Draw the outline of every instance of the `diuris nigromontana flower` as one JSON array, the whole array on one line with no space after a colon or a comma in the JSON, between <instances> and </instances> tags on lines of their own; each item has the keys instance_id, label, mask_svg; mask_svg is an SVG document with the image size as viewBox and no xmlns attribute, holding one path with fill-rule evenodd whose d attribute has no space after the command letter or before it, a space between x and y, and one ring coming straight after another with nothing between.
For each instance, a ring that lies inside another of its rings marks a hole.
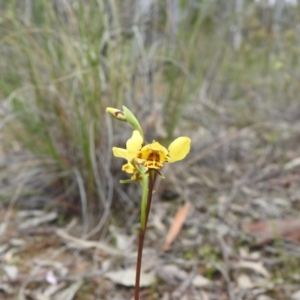
<instances>
[{"instance_id":1,"label":"diuris nigromontana flower","mask_svg":"<svg viewBox=\"0 0 300 300\"><path fill-rule=\"evenodd\" d=\"M138 164L137 158L137 154L139 151L143 146L143 139L139 132L140 131L134 130L131 138L127 141L126 145L126 149L119 148L117 147L113 147L113 152L114 156L123 158L127 160L127 163L122 166L122 170L130 174L133 174L132 179L136 179L136 173L137 171L134 165Z\"/></svg>"},{"instance_id":2,"label":"diuris nigromontana flower","mask_svg":"<svg viewBox=\"0 0 300 300\"><path fill-rule=\"evenodd\" d=\"M134 130L131 138L127 141L126 145L126 149L118 148L113 146L113 152L116 157L120 157L126 159L127 163L122 166L122 170L128 173L135 174L135 166L143 165L147 169L151 169L160 170L166 162L170 163L178 161L183 159L189 153L190 149L191 140L187 137L180 137L174 140L167 149L158 142L154 141L151 144L143 145L143 139L139 131Z\"/></svg>"},{"instance_id":3,"label":"diuris nigromontana flower","mask_svg":"<svg viewBox=\"0 0 300 300\"><path fill-rule=\"evenodd\" d=\"M154 141L153 143L143 146L137 155L137 158L145 160L144 165L146 168L160 170L165 162L172 163L184 159L187 154L189 153L190 149L191 140L187 137L179 137L172 142L167 149L159 143Z\"/></svg>"}]
</instances>

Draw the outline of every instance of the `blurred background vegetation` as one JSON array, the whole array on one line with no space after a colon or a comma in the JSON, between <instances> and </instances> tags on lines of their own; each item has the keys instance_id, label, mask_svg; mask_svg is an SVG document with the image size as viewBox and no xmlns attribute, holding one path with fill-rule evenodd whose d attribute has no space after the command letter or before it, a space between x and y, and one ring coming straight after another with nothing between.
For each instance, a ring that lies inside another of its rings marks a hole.
<instances>
[{"instance_id":1,"label":"blurred background vegetation","mask_svg":"<svg viewBox=\"0 0 300 300\"><path fill-rule=\"evenodd\" d=\"M201 140L201 132L208 132L214 137L228 131L254 125L267 120L276 125L279 118L293 123L300 115L299 102L295 101L299 95L300 12L298 6L293 3L244 0L166 0L125 1L45 0L38 1L24 0L8 0L0 2L0 45L1 151L2 155L0 200L2 204L18 199L20 204L28 207L53 206L77 213L83 213L86 230L96 223L90 223L91 214L96 212L101 219L97 226L98 230L107 222L112 203L120 208L132 202L117 181L125 176L119 172L120 163L110 159L112 144L122 146L130 134L129 129L105 116L105 106L120 108L125 105L139 117L150 141L155 138L166 144L181 133L193 137L193 154L197 153L205 146ZM267 133L265 137L269 143L276 142L276 135Z\"/></svg>"}]
</instances>

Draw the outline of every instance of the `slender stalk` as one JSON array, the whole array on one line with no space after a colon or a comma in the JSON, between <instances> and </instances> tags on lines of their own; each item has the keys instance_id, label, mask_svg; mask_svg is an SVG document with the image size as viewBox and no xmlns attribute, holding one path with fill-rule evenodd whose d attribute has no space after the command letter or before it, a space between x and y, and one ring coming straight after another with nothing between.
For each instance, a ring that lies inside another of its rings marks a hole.
<instances>
[{"instance_id":1,"label":"slender stalk","mask_svg":"<svg viewBox=\"0 0 300 300\"><path fill-rule=\"evenodd\" d=\"M134 300L139 300L140 279L141 268L142 260L142 254L144 239L146 230L143 230L142 228L140 229L139 238L138 251L136 269L136 274L135 289Z\"/></svg>"},{"instance_id":2,"label":"slender stalk","mask_svg":"<svg viewBox=\"0 0 300 300\"><path fill-rule=\"evenodd\" d=\"M148 193L146 211L146 216L145 227L141 226L139 234L138 252L137 259L136 268L136 272L135 289L134 300L139 300L140 280L141 269L142 261L142 256L144 241L144 239L146 231L148 219L150 211L152 198L154 184L156 176L156 175L155 171L149 169Z\"/></svg>"}]
</instances>

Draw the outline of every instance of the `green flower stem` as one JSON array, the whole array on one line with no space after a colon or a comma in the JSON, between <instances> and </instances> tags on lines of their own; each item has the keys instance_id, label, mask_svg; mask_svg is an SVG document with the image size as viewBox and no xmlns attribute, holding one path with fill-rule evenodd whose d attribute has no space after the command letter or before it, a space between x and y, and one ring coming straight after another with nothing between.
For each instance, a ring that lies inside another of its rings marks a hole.
<instances>
[{"instance_id":1,"label":"green flower stem","mask_svg":"<svg viewBox=\"0 0 300 300\"><path fill-rule=\"evenodd\" d=\"M144 240L145 235L146 231L149 214L151 206L152 197L154 184L155 183L156 173L155 171L150 169L149 172L149 176L144 175L143 178L143 192L142 196L141 215L141 226L139 234L139 238L138 251L136 269L135 293L134 300L139 300L140 281L140 277L142 261L142 256ZM144 177L148 177L145 180Z\"/></svg>"},{"instance_id":2,"label":"green flower stem","mask_svg":"<svg viewBox=\"0 0 300 300\"><path fill-rule=\"evenodd\" d=\"M142 177L142 193L141 212L141 230L146 230L146 215L147 205L149 201L148 199L149 197L149 188L150 182L149 178L150 176L150 172L148 177L148 174L144 174Z\"/></svg>"}]
</instances>

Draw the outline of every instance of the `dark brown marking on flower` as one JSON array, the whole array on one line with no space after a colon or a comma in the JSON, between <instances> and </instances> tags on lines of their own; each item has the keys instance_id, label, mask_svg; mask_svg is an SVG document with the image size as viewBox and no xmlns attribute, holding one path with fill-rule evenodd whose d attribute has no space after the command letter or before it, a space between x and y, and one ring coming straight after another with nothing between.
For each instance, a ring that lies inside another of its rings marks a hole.
<instances>
[{"instance_id":1,"label":"dark brown marking on flower","mask_svg":"<svg viewBox=\"0 0 300 300\"><path fill-rule=\"evenodd\" d=\"M118 118L119 113L121 115L122 115L123 118L124 114L122 111L117 111L114 113L117 118Z\"/></svg>"},{"instance_id":2,"label":"dark brown marking on flower","mask_svg":"<svg viewBox=\"0 0 300 300\"><path fill-rule=\"evenodd\" d=\"M159 154L155 152L151 152L148 157L147 160L150 161L154 161L159 162L160 160L160 156Z\"/></svg>"},{"instance_id":3,"label":"dark brown marking on flower","mask_svg":"<svg viewBox=\"0 0 300 300\"><path fill-rule=\"evenodd\" d=\"M170 158L169 154L168 153L165 157L164 162L169 162Z\"/></svg>"},{"instance_id":4,"label":"dark brown marking on flower","mask_svg":"<svg viewBox=\"0 0 300 300\"><path fill-rule=\"evenodd\" d=\"M123 171L129 170L130 169L128 165L124 165L122 168Z\"/></svg>"},{"instance_id":5,"label":"dark brown marking on flower","mask_svg":"<svg viewBox=\"0 0 300 300\"><path fill-rule=\"evenodd\" d=\"M164 166L163 165L160 161L156 161L152 160L152 161L147 160L146 164L145 162L145 167L146 167L150 169L160 169Z\"/></svg>"}]
</instances>

